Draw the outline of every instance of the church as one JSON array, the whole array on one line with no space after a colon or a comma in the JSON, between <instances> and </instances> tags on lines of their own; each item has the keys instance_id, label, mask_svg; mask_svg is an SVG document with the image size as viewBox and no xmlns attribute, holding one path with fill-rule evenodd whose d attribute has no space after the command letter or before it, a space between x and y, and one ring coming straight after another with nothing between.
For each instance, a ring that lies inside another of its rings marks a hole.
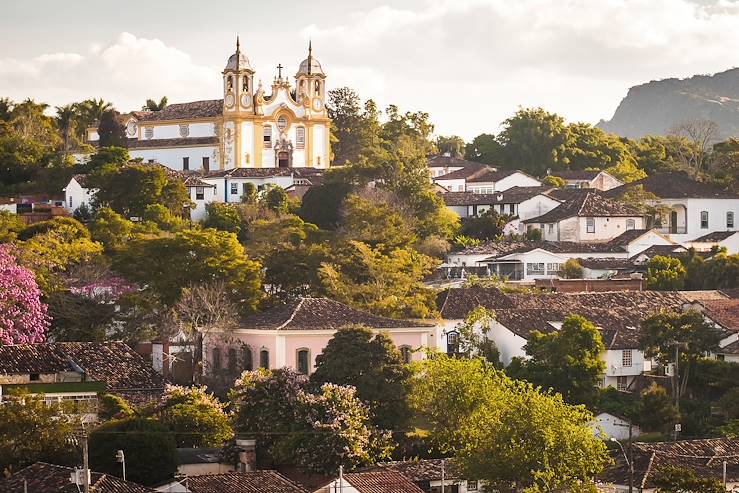
<instances>
[{"instance_id":1,"label":"church","mask_svg":"<svg viewBox=\"0 0 739 493\"><path fill-rule=\"evenodd\" d=\"M326 97L326 76L309 43L307 58L300 63L293 87L287 76L283 77L281 64L277 66L278 74L273 80L268 96L261 80L255 83L255 72L246 54L242 52L237 36L235 53L231 55L222 73L223 98L170 105L159 111L139 111L124 115L123 123L128 141L128 152L133 159L140 158L145 162L157 162L178 171L201 171L205 173L240 168L328 168L330 159L330 122L325 105ZM87 139L91 144L98 140L97 128L89 128L87 132Z\"/></svg>"}]
</instances>

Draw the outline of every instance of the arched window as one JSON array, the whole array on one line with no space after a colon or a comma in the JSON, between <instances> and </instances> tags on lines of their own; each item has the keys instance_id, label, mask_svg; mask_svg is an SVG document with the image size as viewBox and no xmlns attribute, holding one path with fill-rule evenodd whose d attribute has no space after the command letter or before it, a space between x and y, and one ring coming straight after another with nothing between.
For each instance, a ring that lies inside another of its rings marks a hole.
<instances>
[{"instance_id":1,"label":"arched window","mask_svg":"<svg viewBox=\"0 0 739 493\"><path fill-rule=\"evenodd\" d=\"M277 120L277 127L280 131L284 131L287 127L287 119L283 116L279 116Z\"/></svg>"},{"instance_id":2,"label":"arched window","mask_svg":"<svg viewBox=\"0 0 739 493\"><path fill-rule=\"evenodd\" d=\"M412 355L412 349L408 346L406 345L398 347L401 354L404 363L407 364L411 363Z\"/></svg>"},{"instance_id":3,"label":"arched window","mask_svg":"<svg viewBox=\"0 0 739 493\"><path fill-rule=\"evenodd\" d=\"M233 89L233 78L232 76L228 76L227 81L227 88L229 91Z\"/></svg>"},{"instance_id":4,"label":"arched window","mask_svg":"<svg viewBox=\"0 0 739 493\"><path fill-rule=\"evenodd\" d=\"M220 348L216 347L215 346L212 350L212 368L213 370L217 370L221 369L221 352Z\"/></svg>"},{"instance_id":5,"label":"arched window","mask_svg":"<svg viewBox=\"0 0 739 493\"><path fill-rule=\"evenodd\" d=\"M242 345L242 369L245 371L252 371L253 369L252 353L250 347L247 345Z\"/></svg>"},{"instance_id":6,"label":"arched window","mask_svg":"<svg viewBox=\"0 0 739 493\"><path fill-rule=\"evenodd\" d=\"M249 81L248 76L244 76L243 78L242 85L242 89L244 92L248 92L249 90Z\"/></svg>"},{"instance_id":7,"label":"arched window","mask_svg":"<svg viewBox=\"0 0 739 493\"><path fill-rule=\"evenodd\" d=\"M272 138L272 132L270 124L263 127L263 137L264 147L269 147L271 146Z\"/></svg>"},{"instance_id":8,"label":"arched window","mask_svg":"<svg viewBox=\"0 0 739 493\"><path fill-rule=\"evenodd\" d=\"M310 351L306 348L302 348L297 350L296 357L296 364L298 372L302 374L308 375L310 371Z\"/></svg>"},{"instance_id":9,"label":"arched window","mask_svg":"<svg viewBox=\"0 0 739 493\"><path fill-rule=\"evenodd\" d=\"M321 91L320 86L321 82L317 80L315 82L315 93L316 95L320 95Z\"/></svg>"},{"instance_id":10,"label":"arched window","mask_svg":"<svg viewBox=\"0 0 739 493\"><path fill-rule=\"evenodd\" d=\"M726 213L726 225L727 229L733 229L734 227L734 211L730 211Z\"/></svg>"},{"instance_id":11,"label":"arched window","mask_svg":"<svg viewBox=\"0 0 739 493\"><path fill-rule=\"evenodd\" d=\"M237 357L235 348L228 348L227 359L228 370L230 374L236 373L237 366Z\"/></svg>"},{"instance_id":12,"label":"arched window","mask_svg":"<svg viewBox=\"0 0 739 493\"><path fill-rule=\"evenodd\" d=\"M269 369L269 351L266 349L262 349L260 352L260 367L265 369Z\"/></svg>"},{"instance_id":13,"label":"arched window","mask_svg":"<svg viewBox=\"0 0 739 493\"><path fill-rule=\"evenodd\" d=\"M627 219L626 222L626 230L634 230L635 228L635 220L633 219Z\"/></svg>"},{"instance_id":14,"label":"arched window","mask_svg":"<svg viewBox=\"0 0 739 493\"><path fill-rule=\"evenodd\" d=\"M709 215L708 211L701 211L700 215L701 225L701 229L708 229L709 227Z\"/></svg>"},{"instance_id":15,"label":"arched window","mask_svg":"<svg viewBox=\"0 0 739 493\"><path fill-rule=\"evenodd\" d=\"M459 333L455 331L447 332L447 354L451 356L456 355L459 351Z\"/></svg>"},{"instance_id":16,"label":"arched window","mask_svg":"<svg viewBox=\"0 0 739 493\"><path fill-rule=\"evenodd\" d=\"M296 128L296 147L299 148L303 148L305 145L305 127L300 126Z\"/></svg>"}]
</instances>

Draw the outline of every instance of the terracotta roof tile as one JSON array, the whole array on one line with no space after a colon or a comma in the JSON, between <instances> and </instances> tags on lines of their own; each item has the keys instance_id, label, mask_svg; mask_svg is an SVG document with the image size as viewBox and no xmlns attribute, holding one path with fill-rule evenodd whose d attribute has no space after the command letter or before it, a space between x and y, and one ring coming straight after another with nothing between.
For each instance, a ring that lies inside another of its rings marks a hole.
<instances>
[{"instance_id":1,"label":"terracotta roof tile","mask_svg":"<svg viewBox=\"0 0 739 493\"><path fill-rule=\"evenodd\" d=\"M490 171L494 171L497 169L489 165L478 163L474 163L463 167L463 168L434 178L434 181L441 180L445 180L464 179L468 181L480 174Z\"/></svg>"},{"instance_id":2,"label":"terracotta roof tile","mask_svg":"<svg viewBox=\"0 0 739 493\"><path fill-rule=\"evenodd\" d=\"M470 192L449 192L439 194L447 206L462 205L488 205L513 203L518 204L538 195L543 195L543 187L514 187L505 191L488 194L481 194Z\"/></svg>"},{"instance_id":3,"label":"terracotta roof tile","mask_svg":"<svg viewBox=\"0 0 739 493\"><path fill-rule=\"evenodd\" d=\"M180 103L170 104L161 111L149 112L141 116L140 121L146 122L162 121L184 119L211 118L223 115L223 99L217 99L215 100L204 100L185 103Z\"/></svg>"},{"instance_id":4,"label":"terracotta roof tile","mask_svg":"<svg viewBox=\"0 0 739 493\"><path fill-rule=\"evenodd\" d=\"M679 172L673 173L659 173L653 174L641 180L636 181L611 189L604 193L605 196L615 198L620 196L627 190L635 186L642 185L645 191L650 192L661 198L739 198L739 196L735 194L708 183L696 181L690 178L687 174Z\"/></svg>"},{"instance_id":5,"label":"terracotta roof tile","mask_svg":"<svg viewBox=\"0 0 739 493\"><path fill-rule=\"evenodd\" d=\"M421 489L404 476L396 472L385 470L378 470L354 473L348 473L344 475L344 479L360 493L423 493Z\"/></svg>"},{"instance_id":6,"label":"terracotta roof tile","mask_svg":"<svg viewBox=\"0 0 739 493\"><path fill-rule=\"evenodd\" d=\"M268 330L335 330L352 325L364 325L371 328L381 329L386 328L419 327L428 327L432 324L415 321L390 319L352 308L342 303L326 298L311 298L307 297L288 303L279 305L246 318L241 322L241 327L246 328Z\"/></svg>"},{"instance_id":7,"label":"terracotta roof tile","mask_svg":"<svg viewBox=\"0 0 739 493\"><path fill-rule=\"evenodd\" d=\"M72 468L40 462L36 462L14 474L9 478L0 482L0 493L24 493L24 482L29 493L78 493L78 487L70 482L70 474L74 472ZM92 472L90 489L91 493L147 493L156 491L143 486L104 474Z\"/></svg>"},{"instance_id":8,"label":"terracotta roof tile","mask_svg":"<svg viewBox=\"0 0 739 493\"><path fill-rule=\"evenodd\" d=\"M445 167L462 168L471 166L474 167L487 164L470 161L441 154L428 157L428 167Z\"/></svg>"},{"instance_id":9,"label":"terracotta roof tile","mask_svg":"<svg viewBox=\"0 0 739 493\"><path fill-rule=\"evenodd\" d=\"M289 168L234 168L234 169L214 171L206 174L204 178L219 178L226 177L249 178L257 178L279 176L291 176L293 173L293 169Z\"/></svg>"},{"instance_id":10,"label":"terracotta roof tile","mask_svg":"<svg viewBox=\"0 0 739 493\"><path fill-rule=\"evenodd\" d=\"M720 242L725 240L736 234L739 234L739 231L715 231L690 241L691 242Z\"/></svg>"},{"instance_id":11,"label":"terracotta roof tile","mask_svg":"<svg viewBox=\"0 0 739 493\"><path fill-rule=\"evenodd\" d=\"M525 223L553 223L571 217L640 217L643 215L631 207L619 202L605 198L595 193L586 193L564 203L544 214L540 216L522 221Z\"/></svg>"},{"instance_id":12,"label":"terracotta roof tile","mask_svg":"<svg viewBox=\"0 0 739 493\"><path fill-rule=\"evenodd\" d=\"M739 299L727 299L723 300L719 300L703 301L700 303L704 306L706 315L725 329L734 332L739 332Z\"/></svg>"},{"instance_id":13,"label":"terracotta roof tile","mask_svg":"<svg viewBox=\"0 0 739 493\"><path fill-rule=\"evenodd\" d=\"M452 288L441 292L437 298L437 306L443 319L463 319L471 311L479 306L491 310L496 310L504 308L513 308L513 304L509 298L501 291L495 288L471 287L466 288Z\"/></svg>"},{"instance_id":14,"label":"terracotta roof tile","mask_svg":"<svg viewBox=\"0 0 739 493\"><path fill-rule=\"evenodd\" d=\"M21 344L23 345L0 346L0 374L25 374L32 373L47 374L68 371L72 371L73 369L65 354L57 347L51 344Z\"/></svg>"},{"instance_id":15,"label":"terracotta roof tile","mask_svg":"<svg viewBox=\"0 0 739 493\"><path fill-rule=\"evenodd\" d=\"M399 473L414 483L433 481L440 481L442 477L442 459L420 459L416 460L396 461L390 462L378 463L377 468L388 470ZM457 480L462 479L455 466L455 459L444 459L444 478L450 480Z\"/></svg>"},{"instance_id":16,"label":"terracotta roof tile","mask_svg":"<svg viewBox=\"0 0 739 493\"><path fill-rule=\"evenodd\" d=\"M306 490L276 471L270 470L262 470L253 472L190 476L186 477L182 482L190 492L195 493L306 493Z\"/></svg>"}]
</instances>

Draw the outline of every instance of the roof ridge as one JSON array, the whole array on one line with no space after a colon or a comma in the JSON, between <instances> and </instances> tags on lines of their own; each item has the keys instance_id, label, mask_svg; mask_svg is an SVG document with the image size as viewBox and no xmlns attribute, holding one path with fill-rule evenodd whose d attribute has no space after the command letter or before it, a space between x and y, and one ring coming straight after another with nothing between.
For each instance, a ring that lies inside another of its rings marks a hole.
<instances>
[{"instance_id":1,"label":"roof ridge","mask_svg":"<svg viewBox=\"0 0 739 493\"><path fill-rule=\"evenodd\" d=\"M303 303L306 298L302 297L297 304L293 310L289 318L282 324L275 328L275 330L280 330L287 326L288 324L292 322L295 317L300 309L302 308Z\"/></svg>"},{"instance_id":2,"label":"roof ridge","mask_svg":"<svg viewBox=\"0 0 739 493\"><path fill-rule=\"evenodd\" d=\"M648 463L640 484L640 488L644 488L648 478L651 473L652 465L653 467L653 462L656 456L656 452L654 451L653 450Z\"/></svg>"}]
</instances>

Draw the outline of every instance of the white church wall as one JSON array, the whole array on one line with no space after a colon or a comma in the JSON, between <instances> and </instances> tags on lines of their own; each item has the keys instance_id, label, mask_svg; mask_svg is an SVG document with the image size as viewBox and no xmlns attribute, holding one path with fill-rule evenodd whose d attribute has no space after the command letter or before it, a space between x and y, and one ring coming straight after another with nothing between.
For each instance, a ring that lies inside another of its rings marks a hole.
<instances>
[{"instance_id":1,"label":"white church wall","mask_svg":"<svg viewBox=\"0 0 739 493\"><path fill-rule=\"evenodd\" d=\"M313 163L314 167L321 168L326 167L328 163L328 158L325 146L326 136L326 130L324 125L320 124L313 126L313 143L312 141ZM320 165L319 162L319 157L320 159Z\"/></svg>"},{"instance_id":2,"label":"white church wall","mask_svg":"<svg viewBox=\"0 0 739 493\"><path fill-rule=\"evenodd\" d=\"M163 139L182 138L180 124L187 124L187 137L211 137L216 135L213 122L209 121L208 122L190 123L184 122L173 124L144 125L140 128L139 137L142 140ZM154 130L152 139L146 139L146 135L145 128L150 127Z\"/></svg>"},{"instance_id":3,"label":"white church wall","mask_svg":"<svg viewBox=\"0 0 739 493\"><path fill-rule=\"evenodd\" d=\"M255 155L254 150L254 126L252 121L245 121L240 123L241 143L241 167L255 167L254 158Z\"/></svg>"},{"instance_id":4,"label":"white church wall","mask_svg":"<svg viewBox=\"0 0 739 493\"><path fill-rule=\"evenodd\" d=\"M95 191L94 189L89 189L82 187L73 177L64 189L65 195L65 209L69 212L73 212L82 205L89 205L94 195Z\"/></svg>"},{"instance_id":5,"label":"white church wall","mask_svg":"<svg viewBox=\"0 0 739 493\"><path fill-rule=\"evenodd\" d=\"M214 158L216 146L203 146L201 147L154 148L136 149L130 149L129 154L132 159L141 158L145 162L152 160L175 170L183 170L183 157L189 157L189 169L193 171L203 170L203 157L209 158L209 165L211 170L216 169L217 165Z\"/></svg>"}]
</instances>

